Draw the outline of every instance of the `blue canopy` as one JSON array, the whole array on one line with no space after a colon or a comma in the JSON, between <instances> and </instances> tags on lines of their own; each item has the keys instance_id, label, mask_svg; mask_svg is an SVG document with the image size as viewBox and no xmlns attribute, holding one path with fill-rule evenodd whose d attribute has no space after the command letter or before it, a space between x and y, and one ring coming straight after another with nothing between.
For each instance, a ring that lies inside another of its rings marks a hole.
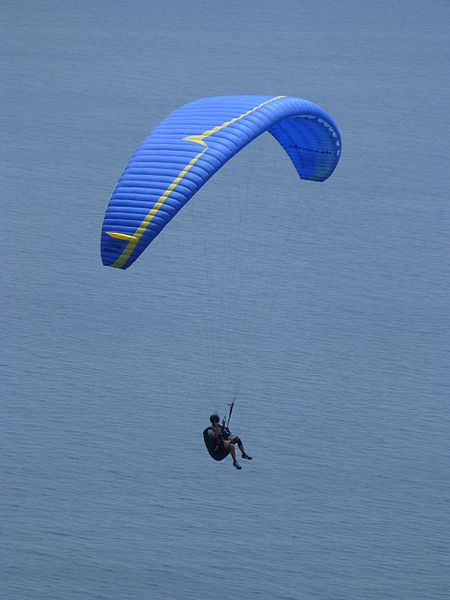
<instances>
[{"instance_id":1,"label":"blue canopy","mask_svg":"<svg viewBox=\"0 0 450 600\"><path fill-rule=\"evenodd\" d=\"M185 105L173 112L156 127L136 150L114 189L107 208L102 229L101 252L104 265L125 269L131 265L164 227L214 173L239 151L263 132L268 130L284 148L302 179L324 181L332 174L340 158L341 141L338 129L326 112L313 103L299 98L280 96L227 96L205 98Z\"/></svg>"}]
</instances>

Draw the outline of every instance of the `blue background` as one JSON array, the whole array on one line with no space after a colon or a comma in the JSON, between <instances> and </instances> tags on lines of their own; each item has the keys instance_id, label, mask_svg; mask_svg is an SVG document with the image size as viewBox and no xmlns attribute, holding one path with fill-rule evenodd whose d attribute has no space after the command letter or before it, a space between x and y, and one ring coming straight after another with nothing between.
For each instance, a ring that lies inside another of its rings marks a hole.
<instances>
[{"instance_id":1,"label":"blue background","mask_svg":"<svg viewBox=\"0 0 450 600\"><path fill-rule=\"evenodd\" d=\"M3 229L1 237L1 509L0 588L2 599L194 599L217 595L251 599L445 599L449 592L449 342L450 222L448 196L448 2L236 2L25 2L4 0L1 21L1 164ZM276 141L266 133L224 166L127 272L102 267L99 250L101 225L110 193L134 149L160 120L180 105L207 95L282 94L307 98L328 111L342 132L343 154L335 173L326 183L302 182ZM212 410L223 412L234 393L238 397L231 425L255 459L237 473L229 461L214 463L205 451L201 434Z\"/></svg>"}]
</instances>

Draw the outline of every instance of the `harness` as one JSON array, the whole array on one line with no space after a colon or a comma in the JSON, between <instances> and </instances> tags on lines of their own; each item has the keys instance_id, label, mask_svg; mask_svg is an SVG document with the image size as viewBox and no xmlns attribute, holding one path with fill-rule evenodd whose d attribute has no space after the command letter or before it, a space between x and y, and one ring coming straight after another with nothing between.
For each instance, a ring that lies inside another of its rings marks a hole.
<instances>
[{"instance_id":1,"label":"harness","mask_svg":"<svg viewBox=\"0 0 450 600\"><path fill-rule=\"evenodd\" d=\"M203 433L204 441L207 449L211 457L216 460L219 461L223 460L229 454L230 450L225 448L223 441L225 439L223 433L223 428L221 428L221 431L217 439L211 436L209 432L214 432L215 430L212 426L208 426ZM224 432L227 438L229 434L229 430Z\"/></svg>"}]
</instances>

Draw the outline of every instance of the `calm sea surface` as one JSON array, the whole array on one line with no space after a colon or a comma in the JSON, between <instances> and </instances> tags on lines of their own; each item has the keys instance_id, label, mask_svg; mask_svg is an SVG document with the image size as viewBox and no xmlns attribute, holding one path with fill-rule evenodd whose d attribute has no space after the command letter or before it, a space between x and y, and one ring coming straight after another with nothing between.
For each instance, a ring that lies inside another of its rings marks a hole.
<instances>
[{"instance_id":1,"label":"calm sea surface","mask_svg":"<svg viewBox=\"0 0 450 600\"><path fill-rule=\"evenodd\" d=\"M1 12L1 164L3 225L1 282L0 595L4 600L193 599L216 597L273 600L443 600L450 597L450 443L449 428L450 340L449 86L449 2L236 2L3 1ZM102 267L99 249L101 224L110 193L134 149L160 120L180 105L203 96L247 93L301 96L322 105L343 133L343 156L334 175L324 184L301 181L278 145L267 133L241 152L208 183L127 272ZM231 424L255 459L237 473L229 461L214 463L205 452L201 434L213 410L224 414L232 397L237 400Z\"/></svg>"}]
</instances>

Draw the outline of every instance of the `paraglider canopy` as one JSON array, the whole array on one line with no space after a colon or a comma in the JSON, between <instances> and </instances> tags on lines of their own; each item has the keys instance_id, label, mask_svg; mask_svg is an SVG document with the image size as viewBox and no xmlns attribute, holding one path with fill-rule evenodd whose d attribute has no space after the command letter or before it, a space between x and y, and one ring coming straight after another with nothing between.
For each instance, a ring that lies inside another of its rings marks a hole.
<instances>
[{"instance_id":1,"label":"paraglider canopy","mask_svg":"<svg viewBox=\"0 0 450 600\"><path fill-rule=\"evenodd\" d=\"M113 192L107 208L102 229L101 250L103 264L122 269L128 268L174 216L207 181L219 169L234 155L263 132L268 131L276 138L288 155L301 178L321 182L329 177L337 165L341 150L340 133L330 116L317 105L303 99L281 96L226 96L201 99L181 107L166 118L155 128L138 148L126 167Z\"/></svg>"}]
</instances>

